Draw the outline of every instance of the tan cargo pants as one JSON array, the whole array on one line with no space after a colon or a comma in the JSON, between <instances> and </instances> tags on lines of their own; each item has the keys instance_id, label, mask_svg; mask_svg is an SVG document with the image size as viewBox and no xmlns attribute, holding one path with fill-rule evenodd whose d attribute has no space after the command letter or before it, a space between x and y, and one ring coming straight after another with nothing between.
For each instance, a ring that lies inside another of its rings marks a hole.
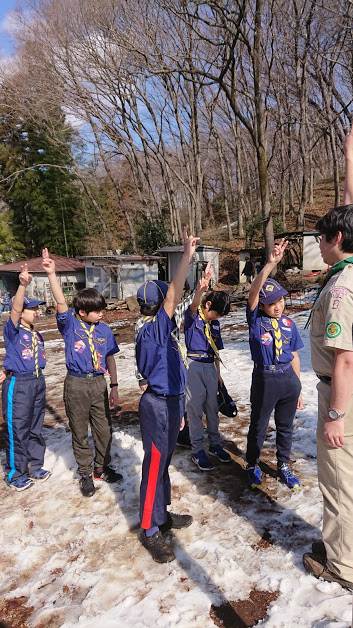
<instances>
[{"instance_id":1,"label":"tan cargo pants","mask_svg":"<svg viewBox=\"0 0 353 628\"><path fill-rule=\"evenodd\" d=\"M328 413L330 398L330 385L321 381L317 384L318 396L317 456L319 486L323 496L323 527L322 536L326 549L329 569L347 581L353 582L353 396L350 403L344 419L345 427L344 446L340 448L332 448L323 440L323 423Z\"/></svg>"}]
</instances>

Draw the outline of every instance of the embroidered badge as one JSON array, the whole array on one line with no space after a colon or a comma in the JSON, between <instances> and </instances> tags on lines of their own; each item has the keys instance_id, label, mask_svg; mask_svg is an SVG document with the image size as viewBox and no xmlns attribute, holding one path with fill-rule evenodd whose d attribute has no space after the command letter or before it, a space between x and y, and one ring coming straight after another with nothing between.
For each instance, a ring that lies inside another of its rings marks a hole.
<instances>
[{"instance_id":1,"label":"embroidered badge","mask_svg":"<svg viewBox=\"0 0 353 628\"><path fill-rule=\"evenodd\" d=\"M292 325L292 321L290 319L286 318L282 318L282 319L281 323L287 327L291 327Z\"/></svg>"},{"instance_id":2,"label":"embroidered badge","mask_svg":"<svg viewBox=\"0 0 353 628\"><path fill-rule=\"evenodd\" d=\"M265 288L266 291L272 292L274 290L274 286L272 284L268 284Z\"/></svg>"},{"instance_id":3,"label":"embroidered badge","mask_svg":"<svg viewBox=\"0 0 353 628\"><path fill-rule=\"evenodd\" d=\"M261 338L261 343L266 346L270 345L271 344L273 340L272 336L269 332L265 332L267 333L262 334L260 338Z\"/></svg>"},{"instance_id":4,"label":"embroidered badge","mask_svg":"<svg viewBox=\"0 0 353 628\"><path fill-rule=\"evenodd\" d=\"M23 359L25 360L29 360L33 358L33 353L31 349L30 348L26 348L22 350L21 354Z\"/></svg>"},{"instance_id":5,"label":"embroidered badge","mask_svg":"<svg viewBox=\"0 0 353 628\"><path fill-rule=\"evenodd\" d=\"M343 287L332 287L329 291L332 296L332 309L339 309L342 300L344 296L348 293L348 289Z\"/></svg>"},{"instance_id":6,"label":"embroidered badge","mask_svg":"<svg viewBox=\"0 0 353 628\"><path fill-rule=\"evenodd\" d=\"M86 347L85 343L81 340L74 342L74 348L75 352L82 353L85 351Z\"/></svg>"},{"instance_id":7,"label":"embroidered badge","mask_svg":"<svg viewBox=\"0 0 353 628\"><path fill-rule=\"evenodd\" d=\"M24 333L22 337L24 341L25 340L30 340L31 336L25 333Z\"/></svg>"},{"instance_id":8,"label":"embroidered badge","mask_svg":"<svg viewBox=\"0 0 353 628\"><path fill-rule=\"evenodd\" d=\"M340 324L336 322L328 322L326 326L326 337L329 338L334 338L338 337L341 333L342 329Z\"/></svg>"}]
</instances>

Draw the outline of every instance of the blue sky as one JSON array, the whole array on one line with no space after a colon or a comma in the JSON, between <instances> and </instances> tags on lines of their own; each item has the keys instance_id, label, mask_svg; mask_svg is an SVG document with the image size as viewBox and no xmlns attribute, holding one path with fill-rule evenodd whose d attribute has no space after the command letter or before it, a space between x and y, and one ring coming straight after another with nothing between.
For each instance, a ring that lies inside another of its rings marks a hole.
<instances>
[{"instance_id":1,"label":"blue sky","mask_svg":"<svg viewBox=\"0 0 353 628\"><path fill-rule=\"evenodd\" d=\"M6 32L6 21L7 17L11 11L15 9L17 4L18 4L17 0L0 0L0 56L9 55L13 52L14 48L14 43L9 33Z\"/></svg>"}]
</instances>

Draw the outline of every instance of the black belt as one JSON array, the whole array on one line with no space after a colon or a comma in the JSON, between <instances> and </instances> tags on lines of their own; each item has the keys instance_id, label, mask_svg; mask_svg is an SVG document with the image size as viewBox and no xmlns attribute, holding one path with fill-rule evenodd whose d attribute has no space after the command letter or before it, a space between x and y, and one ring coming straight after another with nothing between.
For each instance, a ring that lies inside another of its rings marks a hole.
<instances>
[{"instance_id":1,"label":"black belt","mask_svg":"<svg viewBox=\"0 0 353 628\"><path fill-rule=\"evenodd\" d=\"M98 377L104 376L104 373L98 373L100 372L92 373L79 373L68 370L68 374L71 376L79 378L83 378L90 379Z\"/></svg>"},{"instance_id":2,"label":"black belt","mask_svg":"<svg viewBox=\"0 0 353 628\"><path fill-rule=\"evenodd\" d=\"M290 369L291 365L292 366L291 362L285 364L265 365L261 365L254 363L254 370L255 370L259 372L269 372L274 374L277 373L283 373Z\"/></svg>"},{"instance_id":3,"label":"black belt","mask_svg":"<svg viewBox=\"0 0 353 628\"><path fill-rule=\"evenodd\" d=\"M148 393L150 393L158 397L163 398L176 398L184 396L185 394L184 392L177 394L173 395L169 394L159 393L155 392L152 388L148 386L145 392Z\"/></svg>"},{"instance_id":4,"label":"black belt","mask_svg":"<svg viewBox=\"0 0 353 628\"><path fill-rule=\"evenodd\" d=\"M206 363L214 363L215 359L214 355L211 355L205 352L187 352L187 357L193 360L194 360Z\"/></svg>"},{"instance_id":5,"label":"black belt","mask_svg":"<svg viewBox=\"0 0 353 628\"><path fill-rule=\"evenodd\" d=\"M332 379L330 376L326 376L317 374L317 376L321 382L322 380L323 382L328 384L331 383L331 379Z\"/></svg>"},{"instance_id":6,"label":"black belt","mask_svg":"<svg viewBox=\"0 0 353 628\"><path fill-rule=\"evenodd\" d=\"M15 376L16 377L38 377L44 375L43 371L42 369L38 369L38 375L35 371L31 372L17 372L10 370L6 370L5 372L7 377Z\"/></svg>"}]
</instances>

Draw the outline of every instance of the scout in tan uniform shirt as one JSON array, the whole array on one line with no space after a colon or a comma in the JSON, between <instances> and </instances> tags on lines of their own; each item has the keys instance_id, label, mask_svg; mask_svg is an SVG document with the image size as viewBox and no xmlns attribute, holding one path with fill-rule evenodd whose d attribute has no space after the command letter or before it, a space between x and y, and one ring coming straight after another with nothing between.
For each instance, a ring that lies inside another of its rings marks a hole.
<instances>
[{"instance_id":1,"label":"scout in tan uniform shirt","mask_svg":"<svg viewBox=\"0 0 353 628\"><path fill-rule=\"evenodd\" d=\"M318 394L317 457L319 486L323 496L323 520L322 541L313 542L312 552L304 555L303 560L306 570L314 576L339 583L345 588L353 590L353 336L353 135L352 130L346 141L346 177L345 206L334 208L318 221L316 227L320 232L320 249L324 261L332 267L312 311L310 332L313 369L319 377Z\"/></svg>"}]
</instances>

